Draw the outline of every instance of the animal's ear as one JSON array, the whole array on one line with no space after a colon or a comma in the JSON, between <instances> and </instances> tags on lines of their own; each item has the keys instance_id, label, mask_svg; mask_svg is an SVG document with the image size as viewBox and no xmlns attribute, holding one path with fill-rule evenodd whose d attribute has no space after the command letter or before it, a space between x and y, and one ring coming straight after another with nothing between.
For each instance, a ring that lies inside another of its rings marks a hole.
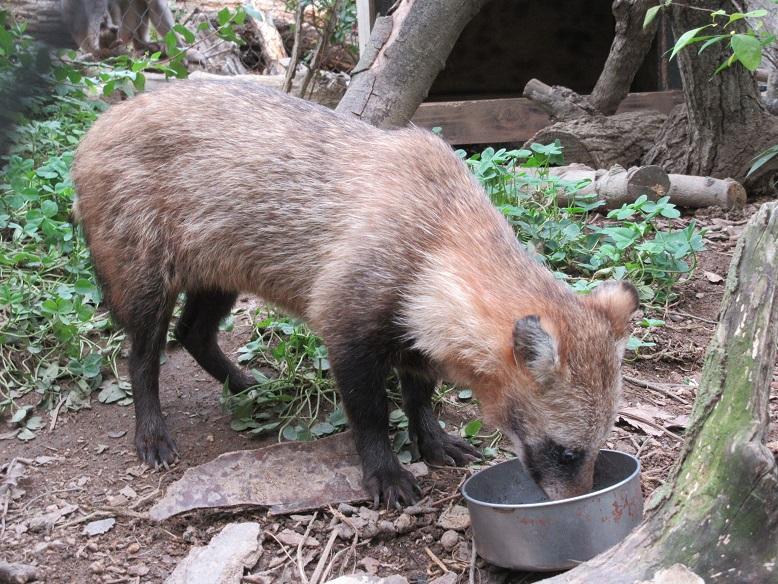
<instances>
[{"instance_id":1,"label":"animal's ear","mask_svg":"<svg viewBox=\"0 0 778 584\"><path fill-rule=\"evenodd\" d=\"M630 319L639 307L639 297L637 289L630 283L616 280L605 282L596 288L585 300L600 310L610 321L614 336L618 339L623 339L628 335Z\"/></svg>"},{"instance_id":2,"label":"animal's ear","mask_svg":"<svg viewBox=\"0 0 778 584\"><path fill-rule=\"evenodd\" d=\"M520 319L516 321L513 332L514 354L518 362L526 366L538 383L543 383L552 377L559 367L559 356L557 343L553 336L542 327L539 316L532 315Z\"/></svg>"}]
</instances>

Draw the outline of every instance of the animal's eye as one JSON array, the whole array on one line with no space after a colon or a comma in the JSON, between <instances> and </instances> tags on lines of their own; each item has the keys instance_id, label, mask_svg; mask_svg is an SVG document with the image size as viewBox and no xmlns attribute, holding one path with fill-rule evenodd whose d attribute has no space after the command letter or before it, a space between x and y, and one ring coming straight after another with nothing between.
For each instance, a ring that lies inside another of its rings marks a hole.
<instances>
[{"instance_id":1,"label":"animal's eye","mask_svg":"<svg viewBox=\"0 0 778 584\"><path fill-rule=\"evenodd\" d=\"M580 452L572 449L566 448L560 454L560 462L565 465L571 465L579 461L582 456Z\"/></svg>"}]
</instances>

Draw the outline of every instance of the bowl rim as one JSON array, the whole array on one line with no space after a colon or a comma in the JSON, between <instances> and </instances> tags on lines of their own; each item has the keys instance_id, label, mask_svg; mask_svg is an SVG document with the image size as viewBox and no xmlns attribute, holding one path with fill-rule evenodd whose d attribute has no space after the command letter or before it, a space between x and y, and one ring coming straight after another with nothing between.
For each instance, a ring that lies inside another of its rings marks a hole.
<instances>
[{"instance_id":1,"label":"bowl rim","mask_svg":"<svg viewBox=\"0 0 778 584\"><path fill-rule=\"evenodd\" d=\"M473 503L481 506L500 509L530 509L557 506L585 500L611 492L635 479L640 474L641 468L640 460L635 456L626 452L610 449L600 449L599 453L606 452L611 452L631 459L636 465L635 470L626 478L605 488L574 497L544 502L519 504L493 503L479 500L467 493L467 488L470 482L476 477L482 473L502 465L514 462L518 459L514 458L480 470L466 480L461 489L462 495L468 503Z\"/></svg>"}]
</instances>

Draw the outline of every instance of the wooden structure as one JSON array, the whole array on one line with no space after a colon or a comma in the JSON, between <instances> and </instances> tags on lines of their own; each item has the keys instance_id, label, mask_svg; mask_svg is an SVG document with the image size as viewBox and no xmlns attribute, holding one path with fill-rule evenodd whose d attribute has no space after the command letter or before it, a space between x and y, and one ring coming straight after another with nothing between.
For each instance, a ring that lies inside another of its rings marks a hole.
<instances>
[{"instance_id":1,"label":"wooden structure","mask_svg":"<svg viewBox=\"0 0 778 584\"><path fill-rule=\"evenodd\" d=\"M415 124L426 128L441 127L444 136L451 144L464 145L491 143L522 143L548 124L548 115L521 95L526 84L532 77L553 85L562 85L584 95L592 90L601 72L614 37L614 21L610 0L583 3L570 0L491 0L464 30L432 87L427 99L412 119ZM631 93L618 111L652 110L667 113L683 98L675 90L681 87L677 69L661 55L672 45L670 28L661 23L654 45L632 84ZM357 0L360 49L368 41L370 28L377 15L385 14L392 6L392 0Z\"/></svg>"}]
</instances>

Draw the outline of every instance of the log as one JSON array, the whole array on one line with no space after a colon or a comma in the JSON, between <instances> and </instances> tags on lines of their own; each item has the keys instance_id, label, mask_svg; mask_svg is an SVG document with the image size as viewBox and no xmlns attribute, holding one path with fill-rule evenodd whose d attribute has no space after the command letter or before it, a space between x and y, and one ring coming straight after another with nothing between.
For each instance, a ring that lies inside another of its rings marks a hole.
<instances>
[{"instance_id":1,"label":"log","mask_svg":"<svg viewBox=\"0 0 778 584\"><path fill-rule=\"evenodd\" d=\"M337 107L337 111L358 117L369 123L381 127L396 127L406 125L426 95L437 74L444 66L450 52L464 27L488 0L461 0L454 2L443 0L400 0L390 15L380 17L376 20L369 42L352 74L352 80L344 97Z\"/></svg>"},{"instance_id":2,"label":"log","mask_svg":"<svg viewBox=\"0 0 778 584\"><path fill-rule=\"evenodd\" d=\"M689 208L698 208L715 206L725 209L740 208L746 201L746 192L740 183L731 179L715 179L708 177L698 177L683 175L669 175L657 166L632 167L627 169L617 165L607 169L595 169L586 165L574 163L566 166L548 168L548 175L572 183L590 181L588 185L577 191L577 195L596 195L597 199L605 202L607 208L616 208L633 202L640 196L646 194L651 201L666 196L670 196L670 202L680 207ZM557 189L557 200L563 204L568 204L570 200L565 189ZM517 170L530 176L539 176L539 171L534 168L521 168Z\"/></svg>"},{"instance_id":3,"label":"log","mask_svg":"<svg viewBox=\"0 0 778 584\"><path fill-rule=\"evenodd\" d=\"M730 267L717 329L709 346L685 444L665 484L656 491L649 502L643 522L620 544L566 573L544 581L552 584L594 582L629 584L647 580L677 564L711 584L735 582L775 582L778 563L778 470L773 454L764 444L768 432L770 392L778 335L778 203L767 203L753 216L740 239Z\"/></svg>"},{"instance_id":4,"label":"log","mask_svg":"<svg viewBox=\"0 0 778 584\"><path fill-rule=\"evenodd\" d=\"M531 79L525 87L524 95L547 111L555 123L537 132L524 146L534 143L548 144L558 139L564 149L565 161L585 164L594 168L606 168L616 165L625 167L639 166L642 158L654 144L655 137L665 124L666 116L658 112L649 111L620 113L612 116L605 116L592 106L588 99L565 87L549 86L536 79Z\"/></svg>"},{"instance_id":5,"label":"log","mask_svg":"<svg viewBox=\"0 0 778 584\"><path fill-rule=\"evenodd\" d=\"M288 57L282 38L271 17L267 14L263 12L252 1L252 5L255 9L262 17L257 19L248 14L247 21L252 25L254 36L261 49L261 60L263 64L261 71L263 74L274 75L286 73L286 68L283 64Z\"/></svg>"},{"instance_id":6,"label":"log","mask_svg":"<svg viewBox=\"0 0 778 584\"><path fill-rule=\"evenodd\" d=\"M712 206L717 206L724 209L740 208L746 203L747 195L745 188L737 181L731 178L719 179L708 177L701 177L677 174L669 174L670 182L670 189L668 193L672 202L680 207L693 208Z\"/></svg>"},{"instance_id":7,"label":"log","mask_svg":"<svg viewBox=\"0 0 778 584\"><path fill-rule=\"evenodd\" d=\"M3 0L3 8L8 10L13 17L28 23L26 32L38 40L53 47L62 48L77 48L62 19L60 8L60 0Z\"/></svg>"},{"instance_id":8,"label":"log","mask_svg":"<svg viewBox=\"0 0 778 584\"><path fill-rule=\"evenodd\" d=\"M670 178L661 168L655 166L635 167L627 169L620 166L615 166L607 170L601 169L597 170L582 164L572 164L567 166L548 168L548 175L572 183L579 183L583 181L589 181L588 185L577 191L575 195L596 195L598 200L603 200L608 208L617 208L625 204L633 202L644 193L654 200L666 195L670 187ZM557 189L557 200L564 205L572 202L565 189ZM541 173L535 168L516 169L527 175L537 177Z\"/></svg>"}]
</instances>

